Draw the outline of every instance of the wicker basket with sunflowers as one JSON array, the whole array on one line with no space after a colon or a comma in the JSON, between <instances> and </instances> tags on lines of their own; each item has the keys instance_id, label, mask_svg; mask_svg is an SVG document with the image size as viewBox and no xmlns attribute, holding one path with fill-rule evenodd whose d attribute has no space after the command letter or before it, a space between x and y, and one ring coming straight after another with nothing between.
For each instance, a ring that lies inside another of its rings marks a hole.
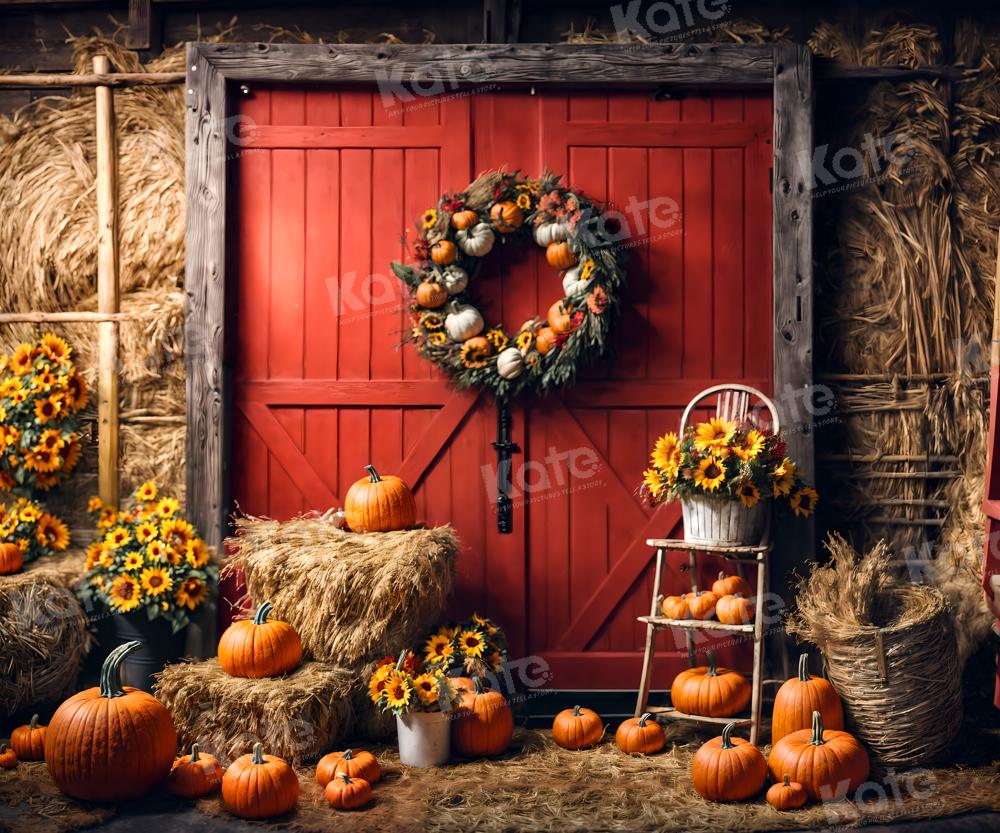
<instances>
[{"instance_id":1,"label":"wicker basket with sunflowers","mask_svg":"<svg viewBox=\"0 0 1000 833\"><path fill-rule=\"evenodd\" d=\"M91 499L88 510L96 515L101 537L88 546L86 564L87 572L80 596L88 610L103 606L112 613L129 613L144 609L151 621L161 617L170 623L175 633L189 624L191 613L205 601L218 579L218 568L210 563L209 549L191 524L179 516L179 503L174 497L159 497L155 483L147 482L136 491L134 507L129 511L119 511L95 498Z\"/></svg>"}]
</instances>

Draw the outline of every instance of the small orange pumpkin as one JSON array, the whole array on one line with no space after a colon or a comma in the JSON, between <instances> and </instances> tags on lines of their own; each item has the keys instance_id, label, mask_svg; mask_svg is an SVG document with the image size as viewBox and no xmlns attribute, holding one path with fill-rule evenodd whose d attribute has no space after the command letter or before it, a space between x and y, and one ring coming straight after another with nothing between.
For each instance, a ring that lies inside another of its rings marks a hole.
<instances>
[{"instance_id":1,"label":"small orange pumpkin","mask_svg":"<svg viewBox=\"0 0 1000 833\"><path fill-rule=\"evenodd\" d=\"M714 615L718 598L712 591L697 591L688 593L683 596L693 618L699 620L708 620Z\"/></svg>"},{"instance_id":2,"label":"small orange pumpkin","mask_svg":"<svg viewBox=\"0 0 1000 833\"><path fill-rule=\"evenodd\" d=\"M754 607L752 602L740 593L724 596L717 602L715 610L718 620L725 624L739 625L752 622L754 617Z\"/></svg>"},{"instance_id":3,"label":"small orange pumpkin","mask_svg":"<svg viewBox=\"0 0 1000 833\"><path fill-rule=\"evenodd\" d=\"M12 731L9 743L20 761L39 761L44 760L44 747L46 731L46 727L38 725L38 714L34 714L31 718L29 724L18 727Z\"/></svg>"},{"instance_id":4,"label":"small orange pumpkin","mask_svg":"<svg viewBox=\"0 0 1000 833\"><path fill-rule=\"evenodd\" d=\"M765 796L768 803L780 811L800 808L806 803L808 796L802 784L790 781L790 777L786 772L782 781L774 784L769 788Z\"/></svg>"},{"instance_id":5,"label":"small orange pumpkin","mask_svg":"<svg viewBox=\"0 0 1000 833\"><path fill-rule=\"evenodd\" d=\"M428 308L435 309L443 306L449 296L448 292L440 283L429 281L423 281L417 287L415 291L415 301L421 306Z\"/></svg>"},{"instance_id":6,"label":"small orange pumpkin","mask_svg":"<svg viewBox=\"0 0 1000 833\"><path fill-rule=\"evenodd\" d=\"M631 718L622 722L616 731L615 740L620 749L628 754L637 755L646 755L658 752L665 746L666 741L664 732L661 726L653 719L651 714L646 713L637 718Z\"/></svg>"},{"instance_id":7,"label":"small orange pumpkin","mask_svg":"<svg viewBox=\"0 0 1000 833\"><path fill-rule=\"evenodd\" d=\"M720 571L717 579L712 586L712 592L716 594L719 598L729 595L734 595L738 593L748 597L752 594L752 589L748 582L742 577L736 574L728 576L722 571Z\"/></svg>"},{"instance_id":8,"label":"small orange pumpkin","mask_svg":"<svg viewBox=\"0 0 1000 833\"><path fill-rule=\"evenodd\" d=\"M524 218L523 212L515 203L508 201L495 203L490 210L490 215L494 222L496 229L502 233L510 233L523 224Z\"/></svg>"},{"instance_id":9,"label":"small orange pumpkin","mask_svg":"<svg viewBox=\"0 0 1000 833\"><path fill-rule=\"evenodd\" d=\"M235 621L225 631L219 641L218 656L220 666L230 676L255 679L279 676L297 668L302 658L302 647L300 637L290 624L278 620L268 621L272 605L265 600L258 608L253 618Z\"/></svg>"},{"instance_id":10,"label":"small orange pumpkin","mask_svg":"<svg viewBox=\"0 0 1000 833\"><path fill-rule=\"evenodd\" d=\"M446 239L442 239L433 244L431 248L431 257L434 263L444 266L452 264L457 259L457 250L455 244L451 241Z\"/></svg>"},{"instance_id":11,"label":"small orange pumpkin","mask_svg":"<svg viewBox=\"0 0 1000 833\"><path fill-rule=\"evenodd\" d=\"M478 223L478 216L476 212L468 209L454 212L451 218L452 225L457 229L461 230L470 228Z\"/></svg>"},{"instance_id":12,"label":"small orange pumpkin","mask_svg":"<svg viewBox=\"0 0 1000 833\"><path fill-rule=\"evenodd\" d=\"M0 545L0 575L6 575L15 573L22 568L24 561L24 556L23 551L20 546L12 542L5 542Z\"/></svg>"},{"instance_id":13,"label":"small orange pumpkin","mask_svg":"<svg viewBox=\"0 0 1000 833\"><path fill-rule=\"evenodd\" d=\"M696 791L704 798L715 801L739 801L756 795L764 786L767 774L767 765L763 756L757 748L744 739L731 737L736 724L732 723L726 725L721 736L708 741L699 748L692 761L691 770L692 783Z\"/></svg>"},{"instance_id":14,"label":"small orange pumpkin","mask_svg":"<svg viewBox=\"0 0 1000 833\"><path fill-rule=\"evenodd\" d=\"M539 329L536 334L535 343L536 348L540 354L545 355L551 351L555 344L556 334L551 328L546 326Z\"/></svg>"},{"instance_id":15,"label":"small orange pumpkin","mask_svg":"<svg viewBox=\"0 0 1000 833\"><path fill-rule=\"evenodd\" d=\"M773 745L768 761L768 766L772 779L776 781L786 774L802 785L810 799L822 801L840 798L858 789L869 775L870 765L868 756L861 744L850 734L843 731L825 730L821 713L814 710L812 717L812 728L794 732L784 737Z\"/></svg>"},{"instance_id":16,"label":"small orange pumpkin","mask_svg":"<svg viewBox=\"0 0 1000 833\"><path fill-rule=\"evenodd\" d=\"M802 653L799 658L798 675L784 682L776 694L773 708L771 741L772 745L793 732L811 728L813 711L820 711L824 726L839 731L845 728L843 707L839 696L831 683L824 678L810 675L808 669L808 653Z\"/></svg>"},{"instance_id":17,"label":"small orange pumpkin","mask_svg":"<svg viewBox=\"0 0 1000 833\"><path fill-rule=\"evenodd\" d=\"M502 754L510 745L513 733L513 714L505 698L498 692L485 688L480 677L475 676L472 690L463 690L461 703L455 711L451 731L452 748L460 755L471 758L487 757Z\"/></svg>"},{"instance_id":18,"label":"small orange pumpkin","mask_svg":"<svg viewBox=\"0 0 1000 833\"><path fill-rule=\"evenodd\" d=\"M591 709L582 708L578 705L562 711L555 718L552 730L554 741L560 746L566 749L575 750L586 748L594 745L600 741L604 732L604 724L599 715Z\"/></svg>"},{"instance_id":19,"label":"small orange pumpkin","mask_svg":"<svg viewBox=\"0 0 1000 833\"><path fill-rule=\"evenodd\" d=\"M360 778L371 784L380 780L382 773L379 763L371 753L361 750L348 749L342 752L336 752L330 753L321 758L316 767L316 780L320 787L326 787L334 777L344 771L353 778Z\"/></svg>"},{"instance_id":20,"label":"small orange pumpkin","mask_svg":"<svg viewBox=\"0 0 1000 833\"><path fill-rule=\"evenodd\" d=\"M345 772L340 772L325 787L324 794L330 806L340 810L351 810L364 806L372 799L372 788L368 781L358 777L353 777Z\"/></svg>"},{"instance_id":21,"label":"small orange pumpkin","mask_svg":"<svg viewBox=\"0 0 1000 833\"><path fill-rule=\"evenodd\" d=\"M550 327L556 335L568 332L572 327L572 308L563 300L559 300L552 304L548 310L547 315L547 321Z\"/></svg>"},{"instance_id":22,"label":"small orange pumpkin","mask_svg":"<svg viewBox=\"0 0 1000 833\"><path fill-rule=\"evenodd\" d=\"M215 757L208 754L201 754L197 742L191 746L191 753L176 759L166 781L166 789L174 795L189 799L197 798L210 794L220 786L225 771Z\"/></svg>"},{"instance_id":23,"label":"small orange pumpkin","mask_svg":"<svg viewBox=\"0 0 1000 833\"><path fill-rule=\"evenodd\" d=\"M235 815L245 819L265 819L283 815L296 807L300 790L298 778L293 768L280 757L263 754L263 744L258 742L254 745L252 754L244 755L232 763L223 776L221 795L224 806Z\"/></svg>"},{"instance_id":24,"label":"small orange pumpkin","mask_svg":"<svg viewBox=\"0 0 1000 833\"><path fill-rule=\"evenodd\" d=\"M416 508L413 494L405 482L397 476L389 475L382 476L370 464L364 467L368 472L368 476L357 481L351 486L345 498L345 515L349 528L355 532L384 532L411 528L415 525Z\"/></svg>"},{"instance_id":25,"label":"small orange pumpkin","mask_svg":"<svg viewBox=\"0 0 1000 833\"><path fill-rule=\"evenodd\" d=\"M680 596L673 595L664 597L661 601L661 610L666 617L673 619L691 619L691 614L688 605L684 598Z\"/></svg>"},{"instance_id":26,"label":"small orange pumpkin","mask_svg":"<svg viewBox=\"0 0 1000 833\"><path fill-rule=\"evenodd\" d=\"M751 694L750 684L742 674L725 668L718 668L714 652L708 651L709 665L687 669L676 676L671 687L671 700L674 707L682 713L712 717L728 717L745 709L750 702Z\"/></svg>"},{"instance_id":27,"label":"small orange pumpkin","mask_svg":"<svg viewBox=\"0 0 1000 833\"><path fill-rule=\"evenodd\" d=\"M546 259L550 266L556 269L567 269L573 266L577 263L577 257L572 251L567 241L557 241L549 244L546 249Z\"/></svg>"},{"instance_id":28,"label":"small orange pumpkin","mask_svg":"<svg viewBox=\"0 0 1000 833\"><path fill-rule=\"evenodd\" d=\"M0 744L0 768L6 769L8 770L13 769L18 765L19 761L15 751L6 744Z\"/></svg>"}]
</instances>

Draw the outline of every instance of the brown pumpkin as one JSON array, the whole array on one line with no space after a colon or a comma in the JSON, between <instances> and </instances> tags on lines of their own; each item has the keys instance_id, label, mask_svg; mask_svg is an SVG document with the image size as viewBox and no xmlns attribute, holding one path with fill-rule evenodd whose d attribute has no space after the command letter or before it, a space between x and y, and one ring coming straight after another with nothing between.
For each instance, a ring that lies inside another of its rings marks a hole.
<instances>
[{"instance_id":1,"label":"brown pumpkin","mask_svg":"<svg viewBox=\"0 0 1000 833\"><path fill-rule=\"evenodd\" d=\"M294 769L280 757L263 754L263 745L259 742L254 745L252 754L244 755L232 763L223 776L221 795L224 806L233 814L244 819L264 819L284 815L296 807L300 790L299 782Z\"/></svg>"},{"instance_id":2,"label":"brown pumpkin","mask_svg":"<svg viewBox=\"0 0 1000 833\"><path fill-rule=\"evenodd\" d=\"M806 791L802 784L790 781L790 777L786 772L782 781L774 784L769 788L765 796L768 803L780 811L800 808L806 803L808 796Z\"/></svg>"},{"instance_id":3,"label":"brown pumpkin","mask_svg":"<svg viewBox=\"0 0 1000 833\"><path fill-rule=\"evenodd\" d=\"M454 213L451 218L451 222L454 227L459 230L471 228L479 222L478 215L475 211L465 209Z\"/></svg>"},{"instance_id":4,"label":"brown pumpkin","mask_svg":"<svg viewBox=\"0 0 1000 833\"><path fill-rule=\"evenodd\" d=\"M691 619L691 614L686 601L682 596L671 595L664 597L661 601L661 610L666 617L673 619Z\"/></svg>"},{"instance_id":5,"label":"brown pumpkin","mask_svg":"<svg viewBox=\"0 0 1000 833\"><path fill-rule=\"evenodd\" d=\"M746 598L740 593L724 596L718 600L715 609L716 616L721 623L734 625L745 624L752 622L754 617L754 606L750 599Z\"/></svg>"},{"instance_id":6,"label":"brown pumpkin","mask_svg":"<svg viewBox=\"0 0 1000 833\"><path fill-rule=\"evenodd\" d=\"M60 705L47 727L45 739L45 761L51 777L61 791L75 798L90 801L120 801L140 797L157 785L168 775L174 760L177 738L171 715L159 701L146 692L120 685L120 666L125 657L142 646L140 641L131 641L111 651L102 666L99 686L75 694Z\"/></svg>"},{"instance_id":7,"label":"brown pumpkin","mask_svg":"<svg viewBox=\"0 0 1000 833\"><path fill-rule=\"evenodd\" d=\"M265 601L258 608L253 618L233 622L221 636L218 647L218 657L221 668L230 676L255 679L279 676L297 668L302 658L302 644L299 636L292 626L280 620L268 620L272 605Z\"/></svg>"},{"instance_id":8,"label":"brown pumpkin","mask_svg":"<svg viewBox=\"0 0 1000 833\"><path fill-rule=\"evenodd\" d=\"M714 615L718 598L713 592L707 591L695 591L684 595L683 598L687 605L692 617L698 620L708 620Z\"/></svg>"},{"instance_id":9,"label":"brown pumpkin","mask_svg":"<svg viewBox=\"0 0 1000 833\"><path fill-rule=\"evenodd\" d=\"M764 786L767 774L767 765L763 756L757 748L742 738L732 738L732 732L736 726L735 722L726 725L721 736L711 739L701 746L692 760L691 775L694 788L703 798L715 801L740 801L756 795Z\"/></svg>"},{"instance_id":10,"label":"brown pumpkin","mask_svg":"<svg viewBox=\"0 0 1000 833\"><path fill-rule=\"evenodd\" d=\"M0 744L0 768L9 770L15 768L19 763L18 757L13 749L6 744Z\"/></svg>"},{"instance_id":11,"label":"brown pumpkin","mask_svg":"<svg viewBox=\"0 0 1000 833\"><path fill-rule=\"evenodd\" d=\"M797 731L783 737L773 745L768 761L768 767L774 781L781 779L787 774L790 779L802 784L810 799L822 801L840 798L856 790L867 779L870 768L869 758L861 744L848 732L833 730L825 730L821 713L814 710L812 717L812 728Z\"/></svg>"},{"instance_id":12,"label":"brown pumpkin","mask_svg":"<svg viewBox=\"0 0 1000 833\"><path fill-rule=\"evenodd\" d=\"M355 532L384 532L412 528L415 523L416 509L413 494L407 485L398 477L392 475L380 476L371 464L365 467L369 476L357 481L351 486L345 498L345 513L349 528Z\"/></svg>"},{"instance_id":13,"label":"brown pumpkin","mask_svg":"<svg viewBox=\"0 0 1000 833\"><path fill-rule=\"evenodd\" d=\"M191 753L175 760L166 782L166 788L170 793L179 797L190 799L198 798L214 792L220 785L225 771L215 757L208 754L201 754L198 744L194 743L191 748Z\"/></svg>"},{"instance_id":14,"label":"brown pumpkin","mask_svg":"<svg viewBox=\"0 0 1000 833\"><path fill-rule=\"evenodd\" d=\"M536 348L540 354L545 355L551 351L555 344L556 334L551 328L546 326L539 329L536 334L535 343Z\"/></svg>"},{"instance_id":15,"label":"brown pumpkin","mask_svg":"<svg viewBox=\"0 0 1000 833\"><path fill-rule=\"evenodd\" d=\"M431 248L431 257L434 263L444 266L452 264L457 259L457 250L455 244L451 241L446 239L442 239L433 244Z\"/></svg>"},{"instance_id":16,"label":"brown pumpkin","mask_svg":"<svg viewBox=\"0 0 1000 833\"><path fill-rule=\"evenodd\" d=\"M523 212L515 203L508 201L495 203L490 210L490 215L494 222L496 229L502 233L510 233L523 224L524 218Z\"/></svg>"},{"instance_id":17,"label":"brown pumpkin","mask_svg":"<svg viewBox=\"0 0 1000 833\"><path fill-rule=\"evenodd\" d=\"M708 651L709 666L700 666L680 672L674 680L671 689L671 700L674 707L681 712L694 715L714 717L728 717L745 709L750 702L751 694L750 684L742 674L725 668L717 668L715 653Z\"/></svg>"},{"instance_id":18,"label":"brown pumpkin","mask_svg":"<svg viewBox=\"0 0 1000 833\"><path fill-rule=\"evenodd\" d=\"M738 575L732 575L728 576L721 570L718 575L718 579L714 582L711 589L719 598L729 595L741 594L747 597L752 596L752 589L748 582L742 577Z\"/></svg>"},{"instance_id":19,"label":"brown pumpkin","mask_svg":"<svg viewBox=\"0 0 1000 833\"><path fill-rule=\"evenodd\" d=\"M577 706L561 711L555 718L552 730L554 741L560 746L566 749L575 750L586 748L597 744L603 736L604 730L603 721L597 713L590 709Z\"/></svg>"},{"instance_id":20,"label":"brown pumpkin","mask_svg":"<svg viewBox=\"0 0 1000 833\"><path fill-rule=\"evenodd\" d=\"M6 575L15 573L22 568L24 561L24 556L23 551L20 546L12 542L5 542L0 545L0 575Z\"/></svg>"},{"instance_id":21,"label":"brown pumpkin","mask_svg":"<svg viewBox=\"0 0 1000 833\"><path fill-rule=\"evenodd\" d=\"M771 741L773 745L792 732L811 728L813 711L821 712L824 726L832 730L845 730L843 705L832 684L824 678L810 675L808 671L808 653L802 653L799 659L797 676L785 681L776 694L773 708Z\"/></svg>"},{"instance_id":22,"label":"brown pumpkin","mask_svg":"<svg viewBox=\"0 0 1000 833\"><path fill-rule=\"evenodd\" d=\"M380 780L382 773L379 763L371 753L361 750L348 749L342 752L336 752L330 753L321 758L316 767L316 780L320 787L325 787L338 774L344 772L354 778L360 778L371 784Z\"/></svg>"},{"instance_id":23,"label":"brown pumpkin","mask_svg":"<svg viewBox=\"0 0 1000 833\"><path fill-rule=\"evenodd\" d=\"M568 241L557 241L549 244L546 248L546 259L549 265L556 269L567 269L577 264L577 258L571 249Z\"/></svg>"},{"instance_id":24,"label":"brown pumpkin","mask_svg":"<svg viewBox=\"0 0 1000 833\"><path fill-rule=\"evenodd\" d=\"M562 299L552 304L548 310L547 315L547 322L552 331L558 335L569 332L572 327L572 307Z\"/></svg>"},{"instance_id":25,"label":"brown pumpkin","mask_svg":"<svg viewBox=\"0 0 1000 833\"><path fill-rule=\"evenodd\" d=\"M433 309L443 306L449 296L446 288L439 283L431 281L423 281L417 287L415 291L415 301L421 306Z\"/></svg>"},{"instance_id":26,"label":"brown pumpkin","mask_svg":"<svg viewBox=\"0 0 1000 833\"><path fill-rule=\"evenodd\" d=\"M372 791L371 784L366 780L359 777L354 777L345 772L340 772L325 787L324 794L330 806L342 810L349 810L356 809L368 803L372 797Z\"/></svg>"},{"instance_id":27,"label":"brown pumpkin","mask_svg":"<svg viewBox=\"0 0 1000 833\"><path fill-rule=\"evenodd\" d=\"M473 677L473 689L461 691L462 702L454 711L451 729L451 741L453 750L462 756L470 758L487 757L502 754L510 745L513 733L513 713L502 694L484 687L481 677Z\"/></svg>"},{"instance_id":28,"label":"brown pumpkin","mask_svg":"<svg viewBox=\"0 0 1000 833\"><path fill-rule=\"evenodd\" d=\"M38 714L34 714L31 718L29 724L18 727L11 732L10 745L20 761L39 761L44 760L44 746L46 731L46 727L38 725Z\"/></svg>"},{"instance_id":29,"label":"brown pumpkin","mask_svg":"<svg viewBox=\"0 0 1000 833\"><path fill-rule=\"evenodd\" d=\"M651 714L645 713L639 717L627 719L620 724L615 736L616 743L623 752L634 755L646 755L658 752L665 746L666 741L664 732L661 726L653 719Z\"/></svg>"}]
</instances>

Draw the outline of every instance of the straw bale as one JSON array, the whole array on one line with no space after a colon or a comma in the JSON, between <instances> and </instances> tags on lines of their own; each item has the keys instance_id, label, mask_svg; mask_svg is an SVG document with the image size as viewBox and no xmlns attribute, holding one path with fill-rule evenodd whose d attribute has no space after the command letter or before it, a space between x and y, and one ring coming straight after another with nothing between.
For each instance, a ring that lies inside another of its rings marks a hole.
<instances>
[{"instance_id":1,"label":"straw bale","mask_svg":"<svg viewBox=\"0 0 1000 833\"><path fill-rule=\"evenodd\" d=\"M83 561L79 554L43 557L28 565L19 573L0 577L0 712L9 715L27 706L57 702L72 690L83 660L91 644L87 618L71 587L74 580L82 573Z\"/></svg>"},{"instance_id":2,"label":"straw bale","mask_svg":"<svg viewBox=\"0 0 1000 833\"><path fill-rule=\"evenodd\" d=\"M267 752L297 763L314 760L329 750L349 731L353 721L351 691L357 684L357 673L328 663L306 662L291 674L276 678L254 679L230 677L213 658L207 662L171 664L156 676L155 695L171 712L182 749L195 742L227 764L236 758L251 751L255 742L263 742Z\"/></svg>"},{"instance_id":3,"label":"straw bale","mask_svg":"<svg viewBox=\"0 0 1000 833\"><path fill-rule=\"evenodd\" d=\"M256 602L271 601L275 617L289 622L299 633L307 656L350 666L397 654L405 647L411 647L440 620L453 583L455 563L459 543L452 526L362 535L339 529L331 522L315 515L282 522L251 517L236 519L236 535L226 543L235 553L227 562L226 570L243 569L248 595Z\"/></svg>"}]
</instances>

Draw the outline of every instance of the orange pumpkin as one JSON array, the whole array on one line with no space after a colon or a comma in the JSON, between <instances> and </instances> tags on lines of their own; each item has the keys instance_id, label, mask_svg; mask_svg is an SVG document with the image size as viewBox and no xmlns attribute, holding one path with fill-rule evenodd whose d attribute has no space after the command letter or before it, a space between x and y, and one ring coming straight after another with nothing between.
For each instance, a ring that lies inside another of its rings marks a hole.
<instances>
[{"instance_id":1,"label":"orange pumpkin","mask_svg":"<svg viewBox=\"0 0 1000 833\"><path fill-rule=\"evenodd\" d=\"M757 748L742 738L732 738L732 732L736 726L735 722L726 725L721 736L711 739L701 746L692 760L691 775L694 788L703 798L715 801L740 801L756 795L764 786L767 774L767 765L763 756Z\"/></svg>"},{"instance_id":2,"label":"orange pumpkin","mask_svg":"<svg viewBox=\"0 0 1000 833\"><path fill-rule=\"evenodd\" d=\"M793 732L811 728L813 711L820 711L825 726L832 730L845 730L843 705L832 684L824 678L810 675L808 671L808 653L802 653L799 658L798 675L784 682L776 694L773 708L771 741L772 745Z\"/></svg>"},{"instance_id":3,"label":"orange pumpkin","mask_svg":"<svg viewBox=\"0 0 1000 833\"><path fill-rule=\"evenodd\" d=\"M462 701L454 713L451 731L452 748L460 755L471 758L486 757L502 754L510 745L513 733L513 714L505 698L498 692L485 688L479 676L473 678L473 689L461 692Z\"/></svg>"},{"instance_id":4,"label":"orange pumpkin","mask_svg":"<svg viewBox=\"0 0 1000 833\"><path fill-rule=\"evenodd\" d=\"M748 597L752 594L752 589L748 582L742 577L738 575L733 575L727 576L723 571L719 571L718 579L712 584L712 592L716 594L719 598L729 595L742 594Z\"/></svg>"},{"instance_id":5,"label":"orange pumpkin","mask_svg":"<svg viewBox=\"0 0 1000 833\"><path fill-rule=\"evenodd\" d=\"M674 680L670 690L672 705L682 713L713 717L727 717L742 711L749 704L751 696L751 685L741 673L724 668L717 668L715 653L708 651L709 666L700 666L680 672Z\"/></svg>"},{"instance_id":6,"label":"orange pumpkin","mask_svg":"<svg viewBox=\"0 0 1000 833\"><path fill-rule=\"evenodd\" d=\"M806 803L808 796L802 784L790 781L790 776L786 773L781 782L773 784L768 790L765 797L769 804L781 811L800 808Z\"/></svg>"},{"instance_id":7,"label":"orange pumpkin","mask_svg":"<svg viewBox=\"0 0 1000 833\"><path fill-rule=\"evenodd\" d=\"M8 770L13 769L18 765L19 760L14 750L6 744L0 744L0 768L6 769Z\"/></svg>"},{"instance_id":8,"label":"orange pumpkin","mask_svg":"<svg viewBox=\"0 0 1000 833\"><path fill-rule=\"evenodd\" d=\"M457 259L457 250L455 244L451 241L446 239L442 239L433 244L431 248L431 257L434 263L444 266L452 264Z\"/></svg>"},{"instance_id":9,"label":"orange pumpkin","mask_svg":"<svg viewBox=\"0 0 1000 833\"><path fill-rule=\"evenodd\" d=\"M513 202L505 201L496 203L490 208L490 215L494 222L496 229L502 233L510 233L523 224L524 218L523 211Z\"/></svg>"},{"instance_id":10,"label":"orange pumpkin","mask_svg":"<svg viewBox=\"0 0 1000 833\"><path fill-rule=\"evenodd\" d=\"M263 745L259 742L254 745L252 754L244 755L232 763L223 776L221 793L224 806L233 814L244 819L267 819L288 813L296 807L300 790L299 782L295 770L280 757L263 754Z\"/></svg>"},{"instance_id":11,"label":"orange pumpkin","mask_svg":"<svg viewBox=\"0 0 1000 833\"><path fill-rule=\"evenodd\" d=\"M549 244L546 248L546 259L549 265L556 269L567 269L573 266L577 263L577 257L572 251L567 241L557 241Z\"/></svg>"},{"instance_id":12,"label":"orange pumpkin","mask_svg":"<svg viewBox=\"0 0 1000 833\"><path fill-rule=\"evenodd\" d=\"M652 754L661 750L665 745L666 741L663 729L652 717L648 712L637 718L631 718L622 722L616 731L615 740L620 749L629 754Z\"/></svg>"},{"instance_id":13,"label":"orange pumpkin","mask_svg":"<svg viewBox=\"0 0 1000 833\"><path fill-rule=\"evenodd\" d=\"M371 464L365 467L370 476L356 481L349 490L345 498L345 514L349 528L355 532L384 532L412 528L415 523L416 509L413 494L407 485L398 477L392 475L380 476Z\"/></svg>"},{"instance_id":14,"label":"orange pumpkin","mask_svg":"<svg viewBox=\"0 0 1000 833\"><path fill-rule=\"evenodd\" d=\"M734 625L745 624L752 622L754 617L754 604L740 593L730 595L724 596L718 600L715 610L716 616L721 623Z\"/></svg>"},{"instance_id":15,"label":"orange pumpkin","mask_svg":"<svg viewBox=\"0 0 1000 833\"><path fill-rule=\"evenodd\" d=\"M10 744L19 759L23 761L39 761L44 760L44 746L46 731L46 727L38 725L38 714L34 714L31 718L29 724L18 727L11 732Z\"/></svg>"},{"instance_id":16,"label":"orange pumpkin","mask_svg":"<svg viewBox=\"0 0 1000 833\"><path fill-rule=\"evenodd\" d=\"M561 711L555 718L552 731L554 741L560 746L566 749L575 750L586 748L597 744L603 736L604 730L603 722L598 714L590 709L577 706Z\"/></svg>"},{"instance_id":17,"label":"orange pumpkin","mask_svg":"<svg viewBox=\"0 0 1000 833\"><path fill-rule=\"evenodd\" d=\"M439 283L428 281L423 281L417 287L415 291L415 301L421 306L433 309L443 306L449 296L447 290Z\"/></svg>"},{"instance_id":18,"label":"orange pumpkin","mask_svg":"<svg viewBox=\"0 0 1000 833\"><path fill-rule=\"evenodd\" d=\"M540 354L545 355L549 353L554 347L556 338L556 334L551 328L546 326L539 329L536 334L535 343L536 348Z\"/></svg>"},{"instance_id":19,"label":"orange pumpkin","mask_svg":"<svg viewBox=\"0 0 1000 833\"><path fill-rule=\"evenodd\" d=\"M786 775L803 786L810 799L818 801L840 798L856 790L868 778L870 767L869 757L861 745L850 733L834 730L824 730L822 714L814 710L812 717L812 728L797 731L785 736L773 745L768 761L772 780L777 781Z\"/></svg>"},{"instance_id":20,"label":"orange pumpkin","mask_svg":"<svg viewBox=\"0 0 1000 833\"><path fill-rule=\"evenodd\" d=\"M691 614L686 601L682 596L671 595L663 598L661 601L661 610L666 617L673 619L691 619Z\"/></svg>"},{"instance_id":21,"label":"orange pumpkin","mask_svg":"<svg viewBox=\"0 0 1000 833\"><path fill-rule=\"evenodd\" d=\"M325 787L324 794L330 806L342 810L350 810L358 808L368 803L372 797L372 789L370 783L366 780L358 777L354 777L345 772L340 772Z\"/></svg>"},{"instance_id":22,"label":"orange pumpkin","mask_svg":"<svg viewBox=\"0 0 1000 833\"><path fill-rule=\"evenodd\" d=\"M218 647L218 657L221 667L230 676L255 679L279 676L297 668L302 658L302 647L300 638L292 626L280 620L269 621L268 617L272 608L271 603L265 601L258 608L253 618L233 622L221 636Z\"/></svg>"},{"instance_id":23,"label":"orange pumpkin","mask_svg":"<svg viewBox=\"0 0 1000 833\"><path fill-rule=\"evenodd\" d=\"M470 228L478 223L478 216L476 212L468 209L454 212L451 218L452 225L457 229L466 229Z\"/></svg>"},{"instance_id":24,"label":"orange pumpkin","mask_svg":"<svg viewBox=\"0 0 1000 833\"><path fill-rule=\"evenodd\" d=\"M563 300L559 300L552 304L548 310L547 315L547 322L552 331L558 335L564 333L569 332L572 327L572 308Z\"/></svg>"},{"instance_id":25,"label":"orange pumpkin","mask_svg":"<svg viewBox=\"0 0 1000 833\"><path fill-rule=\"evenodd\" d=\"M201 754L197 742L191 746L191 753L179 758L174 762L166 783L167 790L174 795L189 799L199 798L215 791L220 785L225 771L215 757L208 754Z\"/></svg>"},{"instance_id":26,"label":"orange pumpkin","mask_svg":"<svg viewBox=\"0 0 1000 833\"><path fill-rule=\"evenodd\" d=\"M146 692L120 685L120 666L125 657L142 647L142 642L132 641L118 647L109 654L102 666L99 686L75 694L60 705L47 727L45 739L45 760L49 773L59 790L75 798L88 801L120 801L141 797L167 777L174 760L177 739L171 715L159 701Z\"/></svg>"},{"instance_id":27,"label":"orange pumpkin","mask_svg":"<svg viewBox=\"0 0 1000 833\"><path fill-rule=\"evenodd\" d=\"M692 617L698 620L708 620L714 615L718 598L713 592L707 591L696 591L684 595L683 598L687 605Z\"/></svg>"},{"instance_id":28,"label":"orange pumpkin","mask_svg":"<svg viewBox=\"0 0 1000 833\"><path fill-rule=\"evenodd\" d=\"M22 568L24 562L23 551L17 544L10 542L5 542L0 545L0 575L6 575L15 573Z\"/></svg>"},{"instance_id":29,"label":"orange pumpkin","mask_svg":"<svg viewBox=\"0 0 1000 833\"><path fill-rule=\"evenodd\" d=\"M371 753L361 750L348 749L342 752L336 752L330 753L321 758L316 767L316 781L322 787L326 787L334 777L340 773L345 772L353 778L360 778L370 783L374 783L380 780L382 773L379 763Z\"/></svg>"}]
</instances>

